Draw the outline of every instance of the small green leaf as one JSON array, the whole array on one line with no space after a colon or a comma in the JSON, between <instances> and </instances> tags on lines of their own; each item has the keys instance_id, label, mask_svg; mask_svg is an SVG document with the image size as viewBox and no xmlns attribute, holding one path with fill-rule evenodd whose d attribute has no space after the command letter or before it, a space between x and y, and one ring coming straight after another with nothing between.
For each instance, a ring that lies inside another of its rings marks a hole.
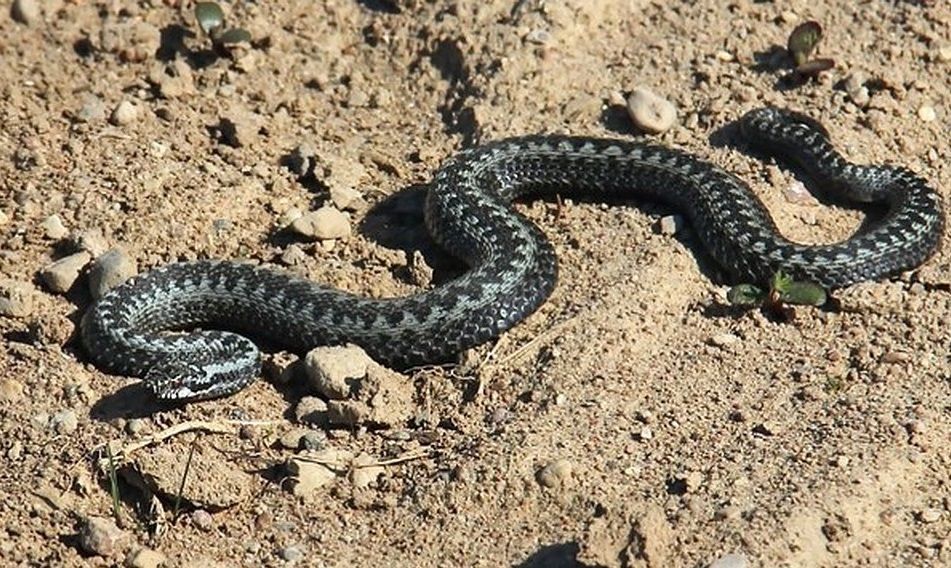
<instances>
[{"instance_id":1,"label":"small green leaf","mask_svg":"<svg viewBox=\"0 0 951 568\"><path fill-rule=\"evenodd\" d=\"M788 275L780 269L774 274L770 284L771 290L781 294L787 291L790 285L794 282L791 276Z\"/></svg>"},{"instance_id":2,"label":"small green leaf","mask_svg":"<svg viewBox=\"0 0 951 568\"><path fill-rule=\"evenodd\" d=\"M224 22L224 14L219 5L215 2L197 2L195 6L194 13L200 27L206 34L211 35L212 31L221 26Z\"/></svg>"},{"instance_id":3,"label":"small green leaf","mask_svg":"<svg viewBox=\"0 0 951 568\"><path fill-rule=\"evenodd\" d=\"M252 39L250 32L241 28L233 28L227 30L219 35L215 36L214 40L216 44L226 46L242 43L250 43Z\"/></svg>"},{"instance_id":4,"label":"small green leaf","mask_svg":"<svg viewBox=\"0 0 951 568\"><path fill-rule=\"evenodd\" d=\"M730 288L727 294L728 301L732 304L742 306L748 306L762 304L767 296L767 293L755 286L750 284L741 284Z\"/></svg>"},{"instance_id":5,"label":"small green leaf","mask_svg":"<svg viewBox=\"0 0 951 568\"><path fill-rule=\"evenodd\" d=\"M780 291L780 301L791 304L819 306L823 305L827 300L827 293L822 287L810 282L791 282L784 291Z\"/></svg>"},{"instance_id":6,"label":"small green leaf","mask_svg":"<svg viewBox=\"0 0 951 568\"><path fill-rule=\"evenodd\" d=\"M795 61L797 66L804 64L820 40L822 35L822 29L819 23L814 21L808 21L801 24L794 29L790 35L787 42L787 48L791 53Z\"/></svg>"}]
</instances>

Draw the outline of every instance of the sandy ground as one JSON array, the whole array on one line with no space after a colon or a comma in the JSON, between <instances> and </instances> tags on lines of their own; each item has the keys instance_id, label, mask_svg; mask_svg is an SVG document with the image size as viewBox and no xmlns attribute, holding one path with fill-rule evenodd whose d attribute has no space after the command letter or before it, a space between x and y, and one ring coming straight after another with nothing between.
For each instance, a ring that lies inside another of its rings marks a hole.
<instances>
[{"instance_id":1,"label":"sandy ground","mask_svg":"<svg viewBox=\"0 0 951 568\"><path fill-rule=\"evenodd\" d=\"M540 201L519 206L555 243L562 272L551 301L497 342L489 362L410 375L411 408L386 428L332 427L308 421L304 407L323 408L303 381L262 381L231 398L180 407L157 406L132 380L106 375L93 366L72 333L91 299L83 271L67 293L54 293L39 273L54 260L75 252L78 233L93 250L120 246L141 270L182 259L242 257L279 265L356 293L380 296L409 294L423 282L406 261L419 249L440 283L459 269L424 236L416 200L387 197L426 181L446 156L480 141L540 131L641 138L619 103L636 87L648 87L677 106L678 124L652 140L689 150L743 176L762 197L787 235L811 243L842 238L859 226L861 213L787 199L796 176L741 151L720 128L764 103L797 108L824 122L841 152L857 162L905 164L951 197L951 6L941 2L670 2L633 0L497 1L346 0L227 3L230 23L250 30L254 46L220 58L198 32L190 2L56 0L26 24L0 14L0 272L21 313L0 319L0 451L0 557L3 565L39 565L234 566L710 566L934 566L951 564L951 331L950 246L918 273L841 292L839 310L798 309L792 323L724 309L724 284L688 230L673 238L654 231L661 206ZM370 208L354 206L351 237L314 243L281 229L294 212L312 210L353 186ZM792 27L810 18L826 29L819 51L838 65L814 82L791 88L782 47ZM107 475L95 464L108 441L119 447L195 419L225 425L225 433L190 431L138 450L120 470L118 529ZM319 489L293 491L286 465L301 437L340 461ZM318 167L308 176L290 158L300 147ZM156 477L171 483L171 496L156 491ZM174 495L192 453L179 505ZM238 428L225 420L266 421Z\"/></svg>"}]
</instances>

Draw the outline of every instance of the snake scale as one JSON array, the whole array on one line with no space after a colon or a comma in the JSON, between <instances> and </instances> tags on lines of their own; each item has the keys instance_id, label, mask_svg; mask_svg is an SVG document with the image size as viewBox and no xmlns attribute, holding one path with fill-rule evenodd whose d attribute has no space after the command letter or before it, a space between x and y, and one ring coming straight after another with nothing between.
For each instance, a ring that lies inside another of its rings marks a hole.
<instances>
[{"instance_id":1,"label":"snake scale","mask_svg":"<svg viewBox=\"0 0 951 568\"><path fill-rule=\"evenodd\" d=\"M841 242L819 245L800 245L781 236L765 207L744 182L715 166L682 151L630 141L548 135L511 138L466 150L449 159L435 174L426 196L424 212L427 228L438 244L468 265L470 270L447 284L408 297L381 299L360 297L281 272L245 263L209 260L171 264L140 275L109 291L84 315L80 333L89 355L104 369L123 375L140 376L160 399L195 400L229 395L245 387L259 375L261 358L257 346L240 332L258 335L299 353L320 345L357 344L376 360L396 368L446 361L459 352L491 340L524 319L546 300L555 285L557 269L553 247L539 229L510 206L512 201L529 195L579 193L589 198L629 197L666 203L686 216L703 246L717 263L739 281L766 282L779 268L797 280L807 280L831 288L888 276L920 265L936 250L945 225L939 195L921 178L902 167L853 165L832 148L826 130L815 121L796 112L767 107L748 113L739 120L741 134L752 147L795 163L828 192L850 202L884 204L888 210L878 222Z\"/></svg>"}]
</instances>

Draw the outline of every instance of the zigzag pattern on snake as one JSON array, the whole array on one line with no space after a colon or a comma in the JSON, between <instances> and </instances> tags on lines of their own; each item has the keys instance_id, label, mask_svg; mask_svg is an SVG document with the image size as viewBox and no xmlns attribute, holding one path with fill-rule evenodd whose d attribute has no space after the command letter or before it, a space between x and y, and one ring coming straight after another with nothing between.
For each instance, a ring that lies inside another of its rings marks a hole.
<instances>
[{"instance_id":1,"label":"zigzag pattern on snake","mask_svg":"<svg viewBox=\"0 0 951 568\"><path fill-rule=\"evenodd\" d=\"M521 321L546 300L555 285L557 268L552 246L535 225L511 208L510 201L530 195L579 192L588 197L629 196L666 203L684 214L711 257L739 281L766 282L779 268L795 278L833 288L888 276L920 265L936 250L945 221L939 196L922 178L902 167L851 165L831 147L826 131L811 119L789 111L766 107L749 113L740 120L740 131L752 146L797 163L828 192L858 203L883 202L889 210L877 224L841 242L822 245L799 245L781 236L765 207L744 182L715 166L679 150L630 141L546 135L507 139L464 151L447 161L436 173L427 194L424 213L428 231L447 252L463 260L471 270L445 285L404 298L374 299L361 297L267 268L229 261L202 261L171 264L140 275L108 292L85 314L80 331L89 355L102 367L118 374L141 376L160 399L193 400L224 396L242 389L259 375L260 354L254 343L239 332L255 333L300 353L319 345L358 344L378 361L399 368L445 361L461 351L491 340ZM204 331L168 333L199 327Z\"/></svg>"}]
</instances>

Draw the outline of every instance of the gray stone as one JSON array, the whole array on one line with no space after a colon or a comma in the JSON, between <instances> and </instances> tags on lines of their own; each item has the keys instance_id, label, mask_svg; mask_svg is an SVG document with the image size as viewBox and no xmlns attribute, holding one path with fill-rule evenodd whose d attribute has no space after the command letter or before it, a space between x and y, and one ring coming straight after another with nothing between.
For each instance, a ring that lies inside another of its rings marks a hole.
<instances>
[{"instance_id":1,"label":"gray stone","mask_svg":"<svg viewBox=\"0 0 951 568\"><path fill-rule=\"evenodd\" d=\"M80 530L80 544L85 551L96 555L108 557L117 553L126 539L126 534L118 528L112 519L101 517L87 517L84 521Z\"/></svg>"},{"instance_id":2,"label":"gray stone","mask_svg":"<svg viewBox=\"0 0 951 568\"><path fill-rule=\"evenodd\" d=\"M89 288L93 298L99 299L110 289L126 281L137 273L137 267L134 261L121 248L113 248L99 256L92 264L89 273Z\"/></svg>"},{"instance_id":3,"label":"gray stone","mask_svg":"<svg viewBox=\"0 0 951 568\"><path fill-rule=\"evenodd\" d=\"M64 293L68 291L76 281L83 270L92 258L90 254L86 252L80 252L64 257L43 268L40 273L41 278L51 291L59 293Z\"/></svg>"}]
</instances>

